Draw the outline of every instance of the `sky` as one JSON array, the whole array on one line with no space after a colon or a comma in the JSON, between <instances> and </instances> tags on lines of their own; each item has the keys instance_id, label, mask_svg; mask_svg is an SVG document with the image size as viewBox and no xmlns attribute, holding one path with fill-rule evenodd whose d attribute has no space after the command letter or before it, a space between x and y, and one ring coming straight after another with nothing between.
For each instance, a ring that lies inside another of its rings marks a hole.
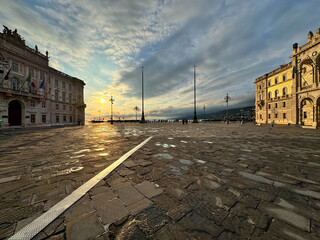
<instances>
[{"instance_id":1,"label":"sky","mask_svg":"<svg viewBox=\"0 0 320 240\"><path fill-rule=\"evenodd\" d=\"M110 100L111 94L115 100L113 107L115 116L127 119L135 117L135 106L139 107L138 116L141 112L141 67L144 66L145 112L146 119L169 118L193 114L193 66L196 65L197 99L197 112L202 114L204 105L207 113L227 108L224 98L228 92L231 99L229 103L230 108L254 105L254 83L255 79L289 61L292 50L292 44L296 42L302 45L307 41L307 35L310 30L314 32L320 27L319 0L192 0L27 0L1 0L0 23L12 29L16 29L30 47L38 46L40 52L49 52L49 65L72 76L78 77L86 83L84 93L86 106L86 117L89 121L93 117L110 117ZM99 102L102 98L107 101L103 104Z\"/></svg>"}]
</instances>

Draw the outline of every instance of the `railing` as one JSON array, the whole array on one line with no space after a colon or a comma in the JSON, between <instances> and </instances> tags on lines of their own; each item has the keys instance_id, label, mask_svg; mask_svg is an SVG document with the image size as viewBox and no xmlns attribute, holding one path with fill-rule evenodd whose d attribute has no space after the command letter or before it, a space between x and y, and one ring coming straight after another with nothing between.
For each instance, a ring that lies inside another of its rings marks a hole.
<instances>
[{"instance_id":1,"label":"railing","mask_svg":"<svg viewBox=\"0 0 320 240\"><path fill-rule=\"evenodd\" d=\"M308 47L309 43L308 42L304 44L299 47L300 50L302 50Z\"/></svg>"},{"instance_id":2,"label":"railing","mask_svg":"<svg viewBox=\"0 0 320 240\"><path fill-rule=\"evenodd\" d=\"M46 93L42 94L39 92L35 93L31 93L28 91L20 90L22 91L16 90L9 88L0 87L0 92L3 92L7 94L19 95L29 97L33 97L42 98L46 96Z\"/></svg>"}]
</instances>

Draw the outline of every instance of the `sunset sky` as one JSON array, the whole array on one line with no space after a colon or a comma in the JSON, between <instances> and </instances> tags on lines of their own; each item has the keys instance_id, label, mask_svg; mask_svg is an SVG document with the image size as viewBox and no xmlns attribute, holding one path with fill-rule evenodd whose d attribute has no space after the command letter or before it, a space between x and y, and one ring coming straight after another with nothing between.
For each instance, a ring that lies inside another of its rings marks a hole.
<instances>
[{"instance_id":1,"label":"sunset sky","mask_svg":"<svg viewBox=\"0 0 320 240\"><path fill-rule=\"evenodd\" d=\"M32 0L28 1L2 0L0 6L0 23L12 29L18 29L18 33L26 40L26 44L33 48L36 44L42 54L49 50L50 66L85 81L86 118L97 117L99 109L102 116L111 114L109 101L111 94L115 100L114 105L115 116L128 118L135 117L135 106L141 107L141 66L144 65L145 93L145 118L167 118L193 114L193 65L197 64L197 79L198 113L205 104L207 112L225 108L224 97L228 92L231 98L230 107L236 107L254 105L254 79L289 61L292 50L292 44L296 42L301 45L307 41L307 34L310 30L314 32L320 27L319 0L197 0L55 0ZM105 103L100 102L101 97L105 99Z\"/></svg>"}]
</instances>

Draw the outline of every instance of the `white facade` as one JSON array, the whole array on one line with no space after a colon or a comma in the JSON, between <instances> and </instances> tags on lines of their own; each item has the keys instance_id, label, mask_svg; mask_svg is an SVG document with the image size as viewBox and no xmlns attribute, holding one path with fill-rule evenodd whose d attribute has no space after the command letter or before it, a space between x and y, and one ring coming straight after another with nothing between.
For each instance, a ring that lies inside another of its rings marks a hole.
<instances>
[{"instance_id":1,"label":"white facade","mask_svg":"<svg viewBox=\"0 0 320 240\"><path fill-rule=\"evenodd\" d=\"M5 27L3 33L0 33L0 127L5 128L13 126L31 127L40 126L67 125L83 125L85 121L85 106L83 96L83 91L85 83L81 80L61 72L49 66L49 61L48 52L44 55L38 51L37 45L34 49L29 48L25 43L16 30L12 31ZM4 79L9 69L8 79ZM40 87L43 82L43 88Z\"/></svg>"}]
</instances>

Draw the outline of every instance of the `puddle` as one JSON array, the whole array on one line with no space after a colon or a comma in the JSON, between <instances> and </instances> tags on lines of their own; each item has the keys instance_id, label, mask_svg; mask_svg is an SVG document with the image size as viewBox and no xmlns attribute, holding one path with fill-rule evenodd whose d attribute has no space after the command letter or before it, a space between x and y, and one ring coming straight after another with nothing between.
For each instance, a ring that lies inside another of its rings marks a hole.
<instances>
[{"instance_id":1,"label":"puddle","mask_svg":"<svg viewBox=\"0 0 320 240\"><path fill-rule=\"evenodd\" d=\"M202 164L206 163L206 161L198 159L195 159L196 162Z\"/></svg>"},{"instance_id":2,"label":"puddle","mask_svg":"<svg viewBox=\"0 0 320 240\"><path fill-rule=\"evenodd\" d=\"M202 142L212 144L213 142L208 141L204 141Z\"/></svg>"},{"instance_id":3,"label":"puddle","mask_svg":"<svg viewBox=\"0 0 320 240\"><path fill-rule=\"evenodd\" d=\"M97 151L102 151L106 149L104 148L97 148L93 150Z\"/></svg>"},{"instance_id":4,"label":"puddle","mask_svg":"<svg viewBox=\"0 0 320 240\"><path fill-rule=\"evenodd\" d=\"M170 147L175 148L176 146L171 144Z\"/></svg>"},{"instance_id":5,"label":"puddle","mask_svg":"<svg viewBox=\"0 0 320 240\"><path fill-rule=\"evenodd\" d=\"M156 142L155 145L156 146L161 146L162 144L160 142Z\"/></svg>"},{"instance_id":6,"label":"puddle","mask_svg":"<svg viewBox=\"0 0 320 240\"><path fill-rule=\"evenodd\" d=\"M154 155L154 157L159 157L164 158L170 160L174 158L170 155L165 153L161 153L159 154Z\"/></svg>"},{"instance_id":7,"label":"puddle","mask_svg":"<svg viewBox=\"0 0 320 240\"><path fill-rule=\"evenodd\" d=\"M252 150L248 149L240 149L240 151L248 152L252 152Z\"/></svg>"},{"instance_id":8,"label":"puddle","mask_svg":"<svg viewBox=\"0 0 320 240\"><path fill-rule=\"evenodd\" d=\"M168 137L169 140L173 140L173 138L172 137Z\"/></svg>"},{"instance_id":9,"label":"puddle","mask_svg":"<svg viewBox=\"0 0 320 240\"><path fill-rule=\"evenodd\" d=\"M108 153L100 153L97 155L102 156L108 156L110 154Z\"/></svg>"},{"instance_id":10,"label":"puddle","mask_svg":"<svg viewBox=\"0 0 320 240\"><path fill-rule=\"evenodd\" d=\"M163 144L164 149L165 148L168 148L170 146L167 144Z\"/></svg>"},{"instance_id":11,"label":"puddle","mask_svg":"<svg viewBox=\"0 0 320 240\"><path fill-rule=\"evenodd\" d=\"M192 161L184 159L179 159L180 162L187 165L191 165L194 163Z\"/></svg>"},{"instance_id":12,"label":"puddle","mask_svg":"<svg viewBox=\"0 0 320 240\"><path fill-rule=\"evenodd\" d=\"M187 143L187 141L182 140L179 142L183 143Z\"/></svg>"},{"instance_id":13,"label":"puddle","mask_svg":"<svg viewBox=\"0 0 320 240\"><path fill-rule=\"evenodd\" d=\"M74 172L79 171L83 169L83 167L74 167L69 170L72 172Z\"/></svg>"},{"instance_id":14,"label":"puddle","mask_svg":"<svg viewBox=\"0 0 320 240\"><path fill-rule=\"evenodd\" d=\"M67 175L72 173L73 172L79 171L83 169L83 167L74 167L70 169L66 169L52 174L53 178L55 176Z\"/></svg>"},{"instance_id":15,"label":"puddle","mask_svg":"<svg viewBox=\"0 0 320 240\"><path fill-rule=\"evenodd\" d=\"M86 155L75 155L77 156L72 156L70 157L71 159L84 157Z\"/></svg>"},{"instance_id":16,"label":"puddle","mask_svg":"<svg viewBox=\"0 0 320 240\"><path fill-rule=\"evenodd\" d=\"M85 152L91 152L91 150L89 149L83 149L77 152L74 152L74 154L79 154Z\"/></svg>"},{"instance_id":17,"label":"puddle","mask_svg":"<svg viewBox=\"0 0 320 240\"><path fill-rule=\"evenodd\" d=\"M180 171L182 170L180 168L176 166L168 165L170 169L170 171L176 174L177 175L182 175Z\"/></svg>"}]
</instances>

